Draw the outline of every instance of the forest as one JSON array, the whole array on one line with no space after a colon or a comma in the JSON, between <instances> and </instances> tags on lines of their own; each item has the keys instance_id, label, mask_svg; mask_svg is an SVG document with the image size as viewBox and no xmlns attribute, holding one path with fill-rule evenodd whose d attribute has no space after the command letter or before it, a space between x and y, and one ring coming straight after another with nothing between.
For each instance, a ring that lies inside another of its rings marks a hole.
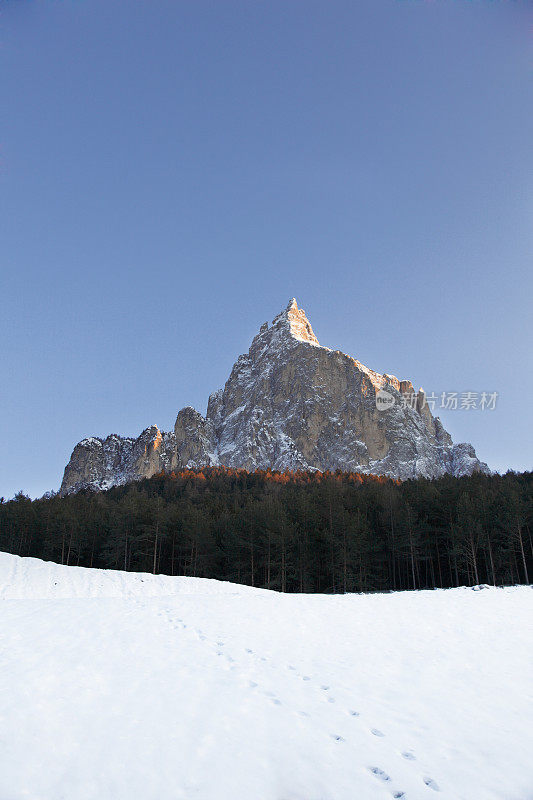
<instances>
[{"instance_id":1,"label":"forest","mask_svg":"<svg viewBox=\"0 0 533 800\"><path fill-rule=\"evenodd\" d=\"M287 592L332 593L407 590L482 584L509 585L529 582L533 567L532 516L532 473L479 474L461 478L418 479L401 482L382 477L348 473L248 471L219 467L164 474L100 492L85 491L65 496L51 494L33 501L20 491L11 501L0 497L0 550L23 556L30 556L69 565L214 578Z\"/></svg>"}]
</instances>

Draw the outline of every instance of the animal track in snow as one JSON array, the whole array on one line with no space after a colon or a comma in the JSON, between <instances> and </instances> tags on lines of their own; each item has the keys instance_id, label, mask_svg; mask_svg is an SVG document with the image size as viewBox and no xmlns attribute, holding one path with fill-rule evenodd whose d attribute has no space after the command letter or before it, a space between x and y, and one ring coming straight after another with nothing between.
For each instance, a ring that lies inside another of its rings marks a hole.
<instances>
[{"instance_id":1,"label":"animal track in snow","mask_svg":"<svg viewBox=\"0 0 533 800\"><path fill-rule=\"evenodd\" d=\"M331 684L315 684L315 679L308 675L299 673L295 665L289 664L285 668L294 673L296 677L305 682L312 682L313 688L318 689L322 692L327 693L331 691ZM235 658L218 648L226 648L226 642L220 641L210 641L216 648L217 656L224 656L226 661L230 664L236 664ZM386 783L391 783L392 779L384 770L376 766L368 768L376 778ZM242 650L256 661L269 662L268 658L261 656L251 648L246 647ZM284 705L273 692L267 691L260 692L276 706ZM431 777L422 777L423 781L426 786L436 792L441 792L438 785ZM396 800L407 800L406 793L401 790L391 790L391 796ZM188 628L181 618L168 617L174 628L178 628L179 624L184 629ZM416 761L416 756L410 750L401 751L401 756L408 761ZM332 740L339 743L345 742L346 738L339 734L332 733L328 734ZM376 728L370 728L369 732L374 736L381 738L385 737L384 733ZM199 629L195 629L195 633L200 640L210 642L209 638ZM348 708L343 712L353 717L360 717L360 711ZM303 709L295 712L301 717L311 718L311 714ZM336 704L336 698L326 694L325 698L329 704ZM250 680L247 685L251 689L255 689L260 685L255 681ZM269 664L272 668L276 669L276 664ZM231 666L230 670L236 670L237 666Z\"/></svg>"},{"instance_id":2,"label":"animal track in snow","mask_svg":"<svg viewBox=\"0 0 533 800\"><path fill-rule=\"evenodd\" d=\"M213 642L218 656L224 656L226 661L230 664L236 664L235 659L221 649L226 647L226 643L221 640ZM377 766L368 768L376 778L386 783L390 783L392 779L384 770ZM285 667L290 671L294 672L299 679L308 682L313 681L312 676L299 674L295 665L290 664ZM262 690L262 694L270 700L275 706L282 706L282 702L276 696L274 692ZM268 662L267 658L258 654L252 648L244 647L243 651L258 661ZM438 793L441 789L431 777L423 777L424 784ZM182 619L168 616L169 622L176 628L180 626L184 629L188 628ZM410 750L400 752L402 757L407 760L413 761L417 758ZM209 641L209 637L205 635L201 629L193 629L196 635L202 642ZM331 689L331 684L314 684L321 692L328 693ZM399 790L391 792L392 796L396 800L407 797L405 792ZM333 741L341 743L347 740L339 734L329 733L330 737ZM386 735L378 728L370 728L370 734L381 738ZM348 708L344 712L353 717L360 717L360 711ZM259 684L255 681L250 680L247 685L251 689L256 689ZM298 716L310 718L309 712L299 709ZM326 695L327 702L333 705L336 701L334 697ZM237 669L233 665L232 670Z\"/></svg>"},{"instance_id":3,"label":"animal track in snow","mask_svg":"<svg viewBox=\"0 0 533 800\"><path fill-rule=\"evenodd\" d=\"M381 769L377 767L369 767L370 771L378 778L388 783L391 779L389 775Z\"/></svg>"},{"instance_id":4,"label":"animal track in snow","mask_svg":"<svg viewBox=\"0 0 533 800\"><path fill-rule=\"evenodd\" d=\"M229 669L233 671L237 669L235 659L221 649L226 647L226 643L221 640L217 641L211 640L199 629L195 628L194 632L199 639L212 645L218 656L224 656L226 662L231 665ZM396 800L407 800L406 792L392 789L392 777L379 767L369 767L370 772L380 781L389 784L391 796ZM331 684L320 684L311 676L300 673L295 665L289 663L285 668L294 673L296 678L311 683L311 687L324 693L331 692ZM264 691L256 681L250 680L246 683L250 690L259 688L260 693L273 704L280 707L284 704L272 691ZM254 662L269 662L269 666L274 669L280 669L274 663L270 663L270 659L260 655L251 648L245 646L241 651L253 657ZM167 618L174 628L188 628L182 619L172 617L167 613ZM424 784L436 792L440 792L439 786L432 778L421 776ZM416 757L412 751L405 750L398 753L405 759L409 761L415 761ZM329 733L330 740L340 743L346 742L345 736L335 733ZM354 709L346 708L342 711L352 717L360 717L360 712ZM386 735L377 728L369 728L369 732L374 736L382 738ZM307 711L294 709L295 713L302 718L306 717L309 719L313 716ZM335 704L337 699L326 693L324 699L331 704Z\"/></svg>"}]
</instances>

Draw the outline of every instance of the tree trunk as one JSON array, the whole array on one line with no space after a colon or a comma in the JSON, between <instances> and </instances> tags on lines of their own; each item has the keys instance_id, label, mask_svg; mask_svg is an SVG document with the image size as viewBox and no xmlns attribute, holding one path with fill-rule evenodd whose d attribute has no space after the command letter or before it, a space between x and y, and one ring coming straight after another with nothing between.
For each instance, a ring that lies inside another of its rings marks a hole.
<instances>
[{"instance_id":1,"label":"tree trunk","mask_svg":"<svg viewBox=\"0 0 533 800\"><path fill-rule=\"evenodd\" d=\"M474 538L470 530L469 537L469 541L471 561L472 566L474 574L475 584L478 585L479 581L477 565L476 551Z\"/></svg>"},{"instance_id":2,"label":"tree trunk","mask_svg":"<svg viewBox=\"0 0 533 800\"><path fill-rule=\"evenodd\" d=\"M254 533L252 519L252 513L250 508L249 527L250 553L251 579L251 585L253 586L255 585L254 580Z\"/></svg>"},{"instance_id":3,"label":"tree trunk","mask_svg":"<svg viewBox=\"0 0 533 800\"><path fill-rule=\"evenodd\" d=\"M487 533L488 548L490 564L492 576L492 581L493 585L496 585L495 571L493 558L492 547L490 538L490 534Z\"/></svg>"},{"instance_id":4,"label":"tree trunk","mask_svg":"<svg viewBox=\"0 0 533 800\"><path fill-rule=\"evenodd\" d=\"M159 529L159 523L157 520L156 526L154 543L153 558L153 574L156 574L157 556L158 539Z\"/></svg>"},{"instance_id":5,"label":"tree trunk","mask_svg":"<svg viewBox=\"0 0 533 800\"><path fill-rule=\"evenodd\" d=\"M517 532L520 548L522 559L523 566L525 577L525 582L528 586L529 582L529 579L526 561L525 557L521 527L519 522L517 519Z\"/></svg>"}]
</instances>

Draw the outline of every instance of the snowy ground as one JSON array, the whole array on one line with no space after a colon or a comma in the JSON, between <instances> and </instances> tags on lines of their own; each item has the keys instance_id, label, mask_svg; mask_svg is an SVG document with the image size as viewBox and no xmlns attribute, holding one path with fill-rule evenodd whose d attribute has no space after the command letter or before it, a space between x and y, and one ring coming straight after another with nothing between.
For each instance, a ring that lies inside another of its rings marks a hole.
<instances>
[{"instance_id":1,"label":"snowy ground","mask_svg":"<svg viewBox=\"0 0 533 800\"><path fill-rule=\"evenodd\" d=\"M533 591L528 588L441 591L359 596L284 595L214 581L78 569L0 554L0 800L309 800L447 800L533 800L531 627Z\"/></svg>"}]
</instances>

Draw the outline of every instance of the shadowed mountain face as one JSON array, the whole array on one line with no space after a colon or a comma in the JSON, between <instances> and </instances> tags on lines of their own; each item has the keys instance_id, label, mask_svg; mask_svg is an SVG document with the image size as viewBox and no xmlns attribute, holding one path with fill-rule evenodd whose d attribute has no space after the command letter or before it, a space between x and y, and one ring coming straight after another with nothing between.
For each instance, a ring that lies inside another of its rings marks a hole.
<instances>
[{"instance_id":1,"label":"shadowed mountain face","mask_svg":"<svg viewBox=\"0 0 533 800\"><path fill-rule=\"evenodd\" d=\"M104 439L89 437L76 445L65 471L61 489L64 494L86 487L103 488L178 468L221 465L249 469L294 469L343 470L386 475L397 478L434 477L447 473L459 476L478 470L489 472L469 444L454 444L438 418L433 417L421 389L415 396L412 383L375 372L344 353L320 345L305 314L294 298L270 325L263 323L248 352L237 359L225 387L210 396L206 418L189 406L178 413L173 433L163 433L153 424L136 439L112 435ZM378 402L384 397L384 410Z\"/></svg>"}]
</instances>

